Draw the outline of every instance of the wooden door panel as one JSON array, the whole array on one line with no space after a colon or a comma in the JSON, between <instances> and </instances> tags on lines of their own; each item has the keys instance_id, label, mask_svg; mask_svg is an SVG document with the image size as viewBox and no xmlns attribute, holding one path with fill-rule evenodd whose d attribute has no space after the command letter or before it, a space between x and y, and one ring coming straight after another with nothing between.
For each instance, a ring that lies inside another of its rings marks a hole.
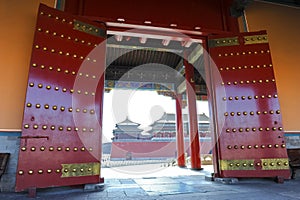
<instances>
[{"instance_id":1,"label":"wooden door panel","mask_svg":"<svg viewBox=\"0 0 300 200\"><path fill-rule=\"evenodd\" d=\"M21 141L16 182L16 191L21 191L31 188L39 188L101 182L100 173L102 126L102 108L104 84L105 54L105 48L106 30L103 24L92 22L80 17L67 14L40 4L33 45L24 113Z\"/></svg>"},{"instance_id":2,"label":"wooden door panel","mask_svg":"<svg viewBox=\"0 0 300 200\"><path fill-rule=\"evenodd\" d=\"M215 93L216 103L215 108L217 116L217 123L216 144L218 159L216 175L222 177L281 177L288 178L290 177L287 153L285 143L276 84L268 41L267 35L265 31L260 32L244 33L233 35L212 36L209 40L209 51L211 58L212 80Z\"/></svg>"}]
</instances>

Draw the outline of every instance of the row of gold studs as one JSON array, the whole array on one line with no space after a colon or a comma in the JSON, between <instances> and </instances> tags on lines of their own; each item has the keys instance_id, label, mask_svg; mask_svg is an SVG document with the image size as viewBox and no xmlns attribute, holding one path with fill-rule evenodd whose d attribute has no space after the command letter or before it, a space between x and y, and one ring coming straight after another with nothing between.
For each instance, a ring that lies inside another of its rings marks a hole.
<instances>
[{"instance_id":1,"label":"row of gold studs","mask_svg":"<svg viewBox=\"0 0 300 200\"><path fill-rule=\"evenodd\" d=\"M267 111L256 111L258 112L250 111L249 114L251 115L258 114L256 115L267 114L272 114L277 113L275 114L280 114L280 110L275 110L277 111L270 110L269 112ZM238 112L234 113L236 112L232 112L228 113L230 112L226 112L225 111L224 116L227 116L232 115L230 116L238 115L236 116L246 115L244 116L248 115L248 112L244 111L245 112Z\"/></svg>"},{"instance_id":2,"label":"row of gold studs","mask_svg":"<svg viewBox=\"0 0 300 200\"><path fill-rule=\"evenodd\" d=\"M50 13L48 14L42 11L41 10L40 15L48 16L48 18L52 18L58 21L61 21L63 23L67 23L71 25L74 23L72 22L76 20L74 18L73 21L68 21L64 18L61 18L57 16L54 16L51 14ZM93 32L97 33L100 31L96 28L94 29L91 27L87 27L84 25L83 24L82 29L84 29L88 28L89 31L95 31ZM78 23L76 24L74 25L78 27L82 26Z\"/></svg>"},{"instance_id":3,"label":"row of gold studs","mask_svg":"<svg viewBox=\"0 0 300 200\"><path fill-rule=\"evenodd\" d=\"M79 150L83 152L84 151L88 150L88 151L92 152L94 150L91 147L87 149L84 147L80 147L82 148L75 147L72 149L69 147L65 147L64 149L67 153L68 152L72 150L75 152L79 151ZM23 146L22 148L21 146L21 151L25 151L29 150L32 151L36 151L37 149L36 147L26 148L28 147ZM62 147L58 147L56 148L52 146L49 147L49 149L48 147L49 151L54 151L56 149L58 151L63 151L63 149ZM40 151L44 151L48 149L46 148L47 147L42 146L39 149Z\"/></svg>"},{"instance_id":4,"label":"row of gold studs","mask_svg":"<svg viewBox=\"0 0 300 200\"><path fill-rule=\"evenodd\" d=\"M69 72L71 71L67 70L69 69L63 70L59 67L56 68L52 66L48 66L47 68L51 71L64 72L66 74L70 74L75 75L77 74L76 71ZM78 75L81 76L88 78L96 79L96 76L95 75L85 74L81 72L79 72ZM44 65L40 65L41 70L42 69L44 69L47 67ZM36 67L40 67L35 63L33 63L32 66L36 68Z\"/></svg>"},{"instance_id":5,"label":"row of gold studs","mask_svg":"<svg viewBox=\"0 0 300 200\"><path fill-rule=\"evenodd\" d=\"M84 40L83 40L76 38L72 38L71 36L67 36L63 34L60 34L56 32L52 32L48 30L43 31L43 29L41 28L36 29L40 32L45 32L47 34L53 34L51 35L59 37L63 39L67 38L67 40L71 40L77 43L86 44L87 46L91 46L93 45L95 48L97 45L98 44L93 44L91 42L87 42Z\"/></svg>"},{"instance_id":6,"label":"row of gold studs","mask_svg":"<svg viewBox=\"0 0 300 200\"><path fill-rule=\"evenodd\" d=\"M51 14L50 13L48 14L43 11L42 12L41 10L40 15L48 16L50 18L54 18L55 20L59 20L64 23L74 24L73 23L73 21L69 21L69 22L64 18L59 18L58 16L54 16Z\"/></svg>"},{"instance_id":7,"label":"row of gold studs","mask_svg":"<svg viewBox=\"0 0 300 200\"><path fill-rule=\"evenodd\" d=\"M57 170L48 169L46 170L41 169L37 170L37 173L40 174L46 173L51 174L53 172L60 173L62 172L62 169L55 169ZM92 168L88 168L84 169L85 168L80 168L79 171L83 173L86 171L87 172L91 172L92 170ZM29 170L27 172L29 175L33 175L35 173L34 170ZM25 171L23 170L19 170L18 173L18 175L24 175ZM74 168L73 167L72 172L77 172L78 169ZM67 169L67 168L63 170L66 174L70 169Z\"/></svg>"},{"instance_id":8,"label":"row of gold studs","mask_svg":"<svg viewBox=\"0 0 300 200\"><path fill-rule=\"evenodd\" d=\"M244 37L244 41L248 41L252 40L250 41L261 40L267 40L267 37L265 36L246 36L248 37ZM222 39L216 40L217 45L218 44L223 43L229 43L238 42L238 39L229 39L229 37L226 41L226 39Z\"/></svg>"},{"instance_id":9,"label":"row of gold studs","mask_svg":"<svg viewBox=\"0 0 300 200\"><path fill-rule=\"evenodd\" d=\"M229 39L225 38L227 39L220 39L216 40L217 45L218 44L223 43L233 43L234 41L234 43L238 42L238 39L231 39L227 38Z\"/></svg>"},{"instance_id":10,"label":"row of gold studs","mask_svg":"<svg viewBox=\"0 0 300 200\"><path fill-rule=\"evenodd\" d=\"M51 170L53 169L48 169L45 171L49 174L50 174L55 171L57 173L61 173L61 169ZM18 173L18 175L24 175L25 171L24 173L24 170L19 170ZM28 172L26 172L30 175L33 175L34 174L34 170L28 170ZM44 170L40 169L36 172L38 172L38 174L43 174L44 172Z\"/></svg>"},{"instance_id":11,"label":"row of gold studs","mask_svg":"<svg viewBox=\"0 0 300 200\"><path fill-rule=\"evenodd\" d=\"M224 101L229 100L229 101L233 100L237 100L241 99L242 100L247 100L245 99L251 100L253 97L253 99L257 99L259 98L263 99L267 97L268 98L273 98L271 97L276 98L278 98L278 96L276 93L275 95L271 96L273 95L259 95L261 96L256 95L252 97L253 96L247 96L249 97L244 96L238 97L240 96L234 96L236 97L229 96L228 98L224 97L223 98Z\"/></svg>"},{"instance_id":12,"label":"row of gold studs","mask_svg":"<svg viewBox=\"0 0 300 200\"><path fill-rule=\"evenodd\" d=\"M259 65L253 66L255 65L248 66L244 65L246 66L240 66L234 67L236 66L230 67L220 67L219 69L220 71L227 70L236 70L247 69L251 69L258 68L258 69L262 67L264 68L268 67L272 67L274 65L270 64L269 65L263 64L265 65Z\"/></svg>"},{"instance_id":13,"label":"row of gold studs","mask_svg":"<svg viewBox=\"0 0 300 200\"><path fill-rule=\"evenodd\" d=\"M95 114L95 110L93 109L91 109L88 113L88 109L82 109L82 112L85 113ZM50 109L51 106L48 104L44 104L43 108L44 107L46 109ZM38 109L42 107L42 105L40 104L35 104L35 107ZM53 105L52 108L54 110L58 110L58 106L57 105ZM61 106L59 110L64 111L67 109L63 106ZM27 103L26 105L27 107L31 107L33 106L32 103ZM69 112L73 112L73 108L71 107L69 107L68 110ZM75 110L76 112L80 112L81 110L80 108L76 108Z\"/></svg>"},{"instance_id":14,"label":"row of gold studs","mask_svg":"<svg viewBox=\"0 0 300 200\"><path fill-rule=\"evenodd\" d=\"M64 129L65 127L67 131L72 131L72 130L76 131L80 131L80 129L77 127L72 127L68 126L66 127L60 126L56 127L55 125L47 126L49 125L43 125L33 124L32 128L35 129L43 128L41 129L46 130L49 128L51 128L49 129L53 131L57 128L60 131L64 131ZM31 128L30 127L30 125L28 124L24 124L24 128L27 129ZM88 130L88 128L84 127L82 129L81 128L82 132L87 132ZM91 128L90 127L89 132L94 132L94 130L95 129Z\"/></svg>"},{"instance_id":15,"label":"row of gold studs","mask_svg":"<svg viewBox=\"0 0 300 200\"><path fill-rule=\"evenodd\" d=\"M262 50L260 51L255 51L251 52L253 51L243 52L238 52L234 53L232 52L230 53L218 54L219 57L223 56L227 57L228 56L235 56L244 55L259 54L270 53L270 50Z\"/></svg>"},{"instance_id":16,"label":"row of gold studs","mask_svg":"<svg viewBox=\"0 0 300 200\"><path fill-rule=\"evenodd\" d=\"M226 82L227 85L231 85L231 84L235 85L242 84L247 84L254 83L252 84L259 83L264 83L264 82L266 83L275 82L275 79L270 79L272 80L267 79L265 80L259 79L261 80L251 80L241 81L237 82L239 81L230 82ZM223 83L222 81L221 85L225 85L224 81Z\"/></svg>"},{"instance_id":17,"label":"row of gold studs","mask_svg":"<svg viewBox=\"0 0 300 200\"><path fill-rule=\"evenodd\" d=\"M246 36L248 37L244 37L244 41L246 41L253 40L251 41L260 40L267 40L267 37L265 36L256 36L258 37L252 36L253 37L249 36Z\"/></svg>"},{"instance_id":18,"label":"row of gold studs","mask_svg":"<svg viewBox=\"0 0 300 200\"><path fill-rule=\"evenodd\" d=\"M52 70L59 72L64 72L65 74L69 74L76 75L76 71L69 71L68 69L64 70L62 70L62 69L58 67L55 69L55 67L51 66L46 67L45 65L40 65L41 70L42 69L46 69L47 67L50 71L54 71ZM35 62L34 64L33 62L32 67L36 68L39 67Z\"/></svg>"},{"instance_id":19,"label":"row of gold studs","mask_svg":"<svg viewBox=\"0 0 300 200\"><path fill-rule=\"evenodd\" d=\"M265 144L260 145L256 144L254 146L250 145L241 145L240 147L237 145L231 146L233 145L229 145L228 144L227 149L231 150L232 149L246 149L244 148L250 149L254 148L255 149L260 149L258 148L265 149L266 147L269 148L279 148L281 145L281 148L285 148L287 146L284 144L280 144L282 145L277 144L271 145L273 144L263 145Z\"/></svg>"},{"instance_id":20,"label":"row of gold studs","mask_svg":"<svg viewBox=\"0 0 300 200\"><path fill-rule=\"evenodd\" d=\"M253 127L254 128L241 128L237 129L235 128L231 129L227 128L226 131L227 133L234 132L234 133L238 131L239 132L250 132L252 130L254 133L256 130L261 131L271 131L269 130L276 131L278 129L280 131L284 130L283 129L282 127L277 127L279 128L273 127L271 128L267 127L265 128L261 127L257 128Z\"/></svg>"},{"instance_id":21,"label":"row of gold studs","mask_svg":"<svg viewBox=\"0 0 300 200\"><path fill-rule=\"evenodd\" d=\"M94 25L86 24L85 23L81 24L83 22L80 22L76 20L73 21L75 21L74 24L75 25L74 29L77 30L81 30L85 32L89 32L93 34L96 34L96 36L99 31L98 28L93 26Z\"/></svg>"},{"instance_id":22,"label":"row of gold studs","mask_svg":"<svg viewBox=\"0 0 300 200\"><path fill-rule=\"evenodd\" d=\"M35 45L35 48L38 49L42 49L44 51L50 51L52 53L56 53L60 55L70 56L74 58L76 58L82 60L84 59L84 56L79 56L76 54L72 54L68 52L58 51L52 48L50 49L44 46L45 47L40 47L39 45ZM96 63L97 61L96 59L92 59L88 57L88 58L85 59L88 61L90 61Z\"/></svg>"},{"instance_id":23,"label":"row of gold studs","mask_svg":"<svg viewBox=\"0 0 300 200\"><path fill-rule=\"evenodd\" d=\"M88 91L82 92L81 90L77 90L77 94L82 94L89 95L89 92ZM40 83L36 86L41 89L44 87L43 84ZM36 85L32 82L30 82L29 85L29 87L33 87ZM50 90L52 87L49 85L48 84L45 88L48 90ZM59 87L55 86L57 87L54 87L55 92L56 91L59 91ZM69 91L65 88L62 88L63 93L64 92L65 92ZM70 89L70 93L74 93L74 89ZM95 96L95 92L92 92L91 95L94 96Z\"/></svg>"},{"instance_id":24,"label":"row of gold studs","mask_svg":"<svg viewBox=\"0 0 300 200\"><path fill-rule=\"evenodd\" d=\"M282 164L286 166L290 165L288 164L290 163L286 162L283 163L279 161L275 164L274 162L267 163L267 162L260 163L262 162L257 162L255 165L258 166L262 166L260 165L266 166L270 165L271 166L275 166L277 163L277 166L281 166ZM247 163L229 163L228 166L230 167L234 167L234 165L237 167L244 166L242 167L247 167L248 165ZM255 166L254 165L253 163L249 163L250 168L251 167Z\"/></svg>"}]
</instances>

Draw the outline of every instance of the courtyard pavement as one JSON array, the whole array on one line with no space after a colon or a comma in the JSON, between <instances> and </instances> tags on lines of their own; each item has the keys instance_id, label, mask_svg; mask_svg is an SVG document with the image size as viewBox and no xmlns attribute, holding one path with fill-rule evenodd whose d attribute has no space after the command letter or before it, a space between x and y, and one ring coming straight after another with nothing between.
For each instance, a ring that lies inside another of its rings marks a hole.
<instances>
[{"instance_id":1,"label":"courtyard pavement","mask_svg":"<svg viewBox=\"0 0 300 200\"><path fill-rule=\"evenodd\" d=\"M283 184L277 183L272 179L241 179L232 182L212 181L206 179L212 172L212 166L202 166L205 168L200 171L195 171L188 168L168 167L156 164L150 165L131 166L112 168L105 168L101 169L102 174L105 179L105 184L98 191L88 191L81 187L63 187L38 190L36 199L67 200L125 200L129 199L144 200L199 200L197 199L210 200L216 199L220 200L251 199L255 200L264 199L280 200L291 199L300 199L300 176L296 174L296 179L286 180ZM26 193L0 193L0 200L18 200L29 199Z\"/></svg>"}]
</instances>

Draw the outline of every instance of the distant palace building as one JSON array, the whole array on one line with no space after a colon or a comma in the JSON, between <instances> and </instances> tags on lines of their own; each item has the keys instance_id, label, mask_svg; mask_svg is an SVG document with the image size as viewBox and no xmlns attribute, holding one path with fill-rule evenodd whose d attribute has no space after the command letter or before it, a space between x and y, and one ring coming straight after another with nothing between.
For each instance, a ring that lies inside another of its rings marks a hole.
<instances>
[{"instance_id":1,"label":"distant palace building","mask_svg":"<svg viewBox=\"0 0 300 200\"><path fill-rule=\"evenodd\" d=\"M117 124L116 123L116 127L113 131L113 136L114 134L113 141L118 140L131 139L135 139L137 140L141 138L141 132L144 130L137 128L141 125L140 124L133 122L127 118L125 120Z\"/></svg>"},{"instance_id":2,"label":"distant palace building","mask_svg":"<svg viewBox=\"0 0 300 200\"><path fill-rule=\"evenodd\" d=\"M152 138L175 138L176 136L176 115L174 114L165 113L160 119L156 121L151 125L152 129L148 132L154 137ZM210 131L209 125L210 127L209 117L207 116L203 113L203 114L198 115L198 129L200 137L204 137L210 133L209 129ZM184 113L183 118L183 127L184 137L188 137L189 133L188 122L188 115Z\"/></svg>"},{"instance_id":3,"label":"distant palace building","mask_svg":"<svg viewBox=\"0 0 300 200\"><path fill-rule=\"evenodd\" d=\"M132 121L127 118L124 121L117 123L113 132L111 155L111 159L162 159L176 156L176 114L165 113L162 117L154 122L150 125L151 129L147 133L143 133L143 130L139 128L140 124ZM201 154L209 154L212 148L209 117L204 114L198 115L198 128L201 145ZM185 151L189 156L189 140L188 115L183 115L183 125L185 141Z\"/></svg>"},{"instance_id":4,"label":"distant palace building","mask_svg":"<svg viewBox=\"0 0 300 200\"><path fill-rule=\"evenodd\" d=\"M149 130L147 135L142 134L143 130L139 128L140 124L132 121L127 118L121 122L116 124L116 128L113 131L113 136L112 141L131 140L156 140L170 138L176 138L176 118L175 114L165 113L161 118L155 121L150 125L152 130ZM209 136L210 130L209 125L210 127L209 117L204 114L198 115L198 129L200 137ZM183 117L183 127L184 137L188 137L189 133L188 122L188 115L184 114Z\"/></svg>"}]
</instances>

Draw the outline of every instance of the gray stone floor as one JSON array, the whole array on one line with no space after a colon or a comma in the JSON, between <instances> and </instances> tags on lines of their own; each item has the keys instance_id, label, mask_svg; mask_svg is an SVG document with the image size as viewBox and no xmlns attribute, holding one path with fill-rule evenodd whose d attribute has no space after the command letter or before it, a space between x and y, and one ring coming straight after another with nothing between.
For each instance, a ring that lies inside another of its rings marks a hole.
<instances>
[{"instance_id":1,"label":"gray stone floor","mask_svg":"<svg viewBox=\"0 0 300 200\"><path fill-rule=\"evenodd\" d=\"M194 199L192 200L205 199L231 200L238 199L270 199L274 200L293 199L300 199L300 177L298 176L292 180L287 180L282 184L277 183L270 179L240 179L236 182L232 184L227 184L219 182L213 182L204 179L208 172L202 172L198 175L194 175L155 177L119 178L106 178L104 186L100 191L86 192L80 187L64 187L38 190L36 199L40 199L63 200L67 199L78 200L99 200L103 199L108 200L123 200L127 199L156 200L173 200L178 199L185 200ZM26 193L0 193L0 200L16 200L29 199Z\"/></svg>"}]
</instances>

